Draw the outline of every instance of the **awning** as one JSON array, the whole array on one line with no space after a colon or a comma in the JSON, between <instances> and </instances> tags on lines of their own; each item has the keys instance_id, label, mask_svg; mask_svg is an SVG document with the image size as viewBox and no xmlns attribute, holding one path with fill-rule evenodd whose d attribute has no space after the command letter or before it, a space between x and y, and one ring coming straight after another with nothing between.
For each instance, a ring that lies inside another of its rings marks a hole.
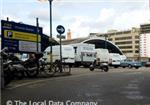
<instances>
[{"instance_id":1,"label":"awning","mask_svg":"<svg viewBox=\"0 0 150 105\"><path fill-rule=\"evenodd\" d=\"M54 38L50 38L50 37L44 34L43 34L41 38L41 51L43 52L47 47L52 46L59 45L59 44Z\"/></svg>"}]
</instances>

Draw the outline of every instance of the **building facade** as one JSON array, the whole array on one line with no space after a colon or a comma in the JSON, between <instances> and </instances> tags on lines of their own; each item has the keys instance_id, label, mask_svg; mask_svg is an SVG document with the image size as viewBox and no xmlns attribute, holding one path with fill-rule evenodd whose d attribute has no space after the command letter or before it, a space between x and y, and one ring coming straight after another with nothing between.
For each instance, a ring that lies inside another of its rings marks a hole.
<instances>
[{"instance_id":1,"label":"building facade","mask_svg":"<svg viewBox=\"0 0 150 105\"><path fill-rule=\"evenodd\" d=\"M150 24L144 24L139 27L141 27L140 40L140 57L143 59L147 59L148 57L150 62Z\"/></svg>"}]
</instances>

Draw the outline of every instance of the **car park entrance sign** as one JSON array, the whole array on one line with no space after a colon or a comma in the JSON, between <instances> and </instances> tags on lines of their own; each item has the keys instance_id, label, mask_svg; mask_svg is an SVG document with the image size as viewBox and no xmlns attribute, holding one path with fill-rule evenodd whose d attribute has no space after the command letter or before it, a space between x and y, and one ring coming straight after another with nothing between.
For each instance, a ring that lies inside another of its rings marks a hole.
<instances>
[{"instance_id":1,"label":"car park entrance sign","mask_svg":"<svg viewBox=\"0 0 150 105\"><path fill-rule=\"evenodd\" d=\"M38 46L39 51L41 51L41 42L42 28L40 27L37 28L36 26L29 25L21 23L17 23L15 22L2 20L1 23L1 27L2 49L5 47L8 48L8 52L20 53L24 52L26 53L33 52L37 52L37 44ZM37 33L38 30L38 34ZM38 37L36 36L38 35Z\"/></svg>"}]
</instances>

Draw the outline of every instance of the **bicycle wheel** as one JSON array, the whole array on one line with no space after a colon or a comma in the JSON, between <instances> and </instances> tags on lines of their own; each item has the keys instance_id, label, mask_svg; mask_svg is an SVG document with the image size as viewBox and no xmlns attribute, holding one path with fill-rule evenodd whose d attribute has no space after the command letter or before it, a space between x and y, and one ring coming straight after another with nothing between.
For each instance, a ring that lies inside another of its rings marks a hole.
<instances>
[{"instance_id":1,"label":"bicycle wheel","mask_svg":"<svg viewBox=\"0 0 150 105\"><path fill-rule=\"evenodd\" d=\"M64 65L63 63L62 68L62 70L65 72L69 72L70 74L71 70L71 66L69 65Z\"/></svg>"}]
</instances>

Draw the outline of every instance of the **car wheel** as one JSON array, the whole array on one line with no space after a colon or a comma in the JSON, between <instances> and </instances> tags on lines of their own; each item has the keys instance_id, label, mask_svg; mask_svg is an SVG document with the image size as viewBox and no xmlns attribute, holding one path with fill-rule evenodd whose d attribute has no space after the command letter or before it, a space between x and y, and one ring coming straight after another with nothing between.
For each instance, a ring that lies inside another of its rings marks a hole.
<instances>
[{"instance_id":1,"label":"car wheel","mask_svg":"<svg viewBox=\"0 0 150 105\"><path fill-rule=\"evenodd\" d=\"M132 65L128 65L128 66L131 70L132 66Z\"/></svg>"}]
</instances>

